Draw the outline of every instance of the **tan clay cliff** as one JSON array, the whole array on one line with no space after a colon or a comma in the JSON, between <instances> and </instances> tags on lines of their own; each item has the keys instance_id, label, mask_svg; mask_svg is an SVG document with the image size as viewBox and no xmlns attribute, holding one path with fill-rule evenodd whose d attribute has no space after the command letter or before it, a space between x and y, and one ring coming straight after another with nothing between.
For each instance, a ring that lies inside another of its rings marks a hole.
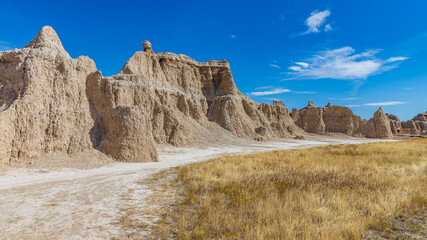
<instances>
[{"instance_id":1,"label":"tan clay cliff","mask_svg":"<svg viewBox=\"0 0 427 240\"><path fill-rule=\"evenodd\" d=\"M0 162L6 162L21 158L33 158L44 152L58 152L71 153L84 150L92 147L91 130L94 125L86 92L86 80L88 75L96 70L95 63L87 57L80 57L73 60L64 49L61 42L53 29L45 26L36 37L24 48L11 51L0 52Z\"/></svg>"},{"instance_id":2,"label":"tan clay cliff","mask_svg":"<svg viewBox=\"0 0 427 240\"><path fill-rule=\"evenodd\" d=\"M226 134L238 137L266 140L302 132L293 122L286 107L281 103L270 105L256 103L240 92L235 86L228 62L224 60L199 63L186 56L169 53L153 53L150 42L143 42L144 52L136 52L117 75L105 78L96 68L94 62L87 57L72 59L64 49L55 31L50 27L44 27L32 42L23 48L0 53L0 74L1 78L0 99L0 125L2 136L0 140L0 160L5 162L15 159L36 157L42 153L57 152L71 153L91 148L96 148L120 161L144 162L157 160L156 144L166 143L178 146L187 146L206 140L214 140L217 135Z\"/></svg>"},{"instance_id":3,"label":"tan clay cliff","mask_svg":"<svg viewBox=\"0 0 427 240\"><path fill-rule=\"evenodd\" d=\"M389 118L381 108L375 113L373 118L369 120L363 120L358 116L353 114L353 112L348 107L333 105L329 104L323 108L321 107L316 107L312 101L309 101L309 104L304 108L300 110L294 108L291 116L297 125L307 132L316 134L335 133L340 133L357 137L380 138L391 138L393 135L390 125L391 125Z\"/></svg>"},{"instance_id":4,"label":"tan clay cliff","mask_svg":"<svg viewBox=\"0 0 427 240\"><path fill-rule=\"evenodd\" d=\"M426 135L427 133L427 112L423 112L425 113L420 113L412 119L408 121L404 122L401 123L402 128L408 129L410 134L414 135L418 135L422 134Z\"/></svg>"}]
</instances>

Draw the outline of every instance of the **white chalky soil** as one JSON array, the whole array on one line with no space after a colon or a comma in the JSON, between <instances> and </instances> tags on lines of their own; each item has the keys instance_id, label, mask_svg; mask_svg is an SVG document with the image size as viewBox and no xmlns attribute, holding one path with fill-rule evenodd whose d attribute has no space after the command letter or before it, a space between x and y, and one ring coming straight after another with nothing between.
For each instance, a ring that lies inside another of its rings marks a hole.
<instances>
[{"instance_id":1,"label":"white chalky soil","mask_svg":"<svg viewBox=\"0 0 427 240\"><path fill-rule=\"evenodd\" d=\"M356 144L370 142L383 141L343 137L315 136L305 140L286 140L279 142L255 142L231 145L186 148L160 147L160 162L152 163L117 163L89 170L67 169L54 170L44 169L26 169L10 170L0 177L0 239L108 239L115 236L119 236L123 231L117 223L120 216L120 209L129 206L142 209L149 207L145 199L152 194L147 186L138 183L152 174L168 168L205 160L224 155L260 152L274 150L280 150L310 147L333 144ZM123 195L131 193L130 197L124 198Z\"/></svg>"}]
</instances>

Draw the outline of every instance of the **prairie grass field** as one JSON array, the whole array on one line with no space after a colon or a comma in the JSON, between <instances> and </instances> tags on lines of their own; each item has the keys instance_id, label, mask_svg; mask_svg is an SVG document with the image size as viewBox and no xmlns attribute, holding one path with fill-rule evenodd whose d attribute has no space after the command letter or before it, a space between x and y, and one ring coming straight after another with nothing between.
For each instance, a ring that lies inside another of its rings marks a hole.
<instances>
[{"instance_id":1,"label":"prairie grass field","mask_svg":"<svg viewBox=\"0 0 427 240\"><path fill-rule=\"evenodd\" d=\"M362 144L356 145L340 145L243 155L227 156L174 169L176 179L165 189L171 189L176 192L176 199L160 218L155 229L158 238L197 239L412 239L427 239L427 138L421 138L406 141Z\"/></svg>"}]
</instances>

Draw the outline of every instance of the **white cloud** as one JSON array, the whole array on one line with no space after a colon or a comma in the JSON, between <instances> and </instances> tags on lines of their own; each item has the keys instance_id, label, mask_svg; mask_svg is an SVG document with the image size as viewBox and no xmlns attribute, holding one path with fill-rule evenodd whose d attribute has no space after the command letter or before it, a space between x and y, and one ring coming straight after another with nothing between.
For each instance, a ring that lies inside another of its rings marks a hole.
<instances>
[{"instance_id":1,"label":"white cloud","mask_svg":"<svg viewBox=\"0 0 427 240\"><path fill-rule=\"evenodd\" d=\"M330 100L341 100L342 101L355 100L362 99L360 98L327 98Z\"/></svg>"},{"instance_id":2,"label":"white cloud","mask_svg":"<svg viewBox=\"0 0 427 240\"><path fill-rule=\"evenodd\" d=\"M407 60L409 58L407 57L392 57L386 60L387 63L391 63L401 61Z\"/></svg>"},{"instance_id":3,"label":"white cloud","mask_svg":"<svg viewBox=\"0 0 427 240\"><path fill-rule=\"evenodd\" d=\"M229 37L233 40L237 38L237 36L233 34L229 35Z\"/></svg>"},{"instance_id":4,"label":"white cloud","mask_svg":"<svg viewBox=\"0 0 427 240\"><path fill-rule=\"evenodd\" d=\"M383 106L389 106L405 104L408 102L394 101L389 101L387 102L370 103L368 103L360 105L346 105L346 107L354 107L371 106L378 106L376 107Z\"/></svg>"},{"instance_id":5,"label":"white cloud","mask_svg":"<svg viewBox=\"0 0 427 240\"><path fill-rule=\"evenodd\" d=\"M302 68L299 66L292 66L288 68L291 70L298 71L302 71Z\"/></svg>"},{"instance_id":6,"label":"white cloud","mask_svg":"<svg viewBox=\"0 0 427 240\"><path fill-rule=\"evenodd\" d=\"M306 68L310 65L308 63L302 62L295 62L295 64L299 65L303 68Z\"/></svg>"},{"instance_id":7,"label":"white cloud","mask_svg":"<svg viewBox=\"0 0 427 240\"><path fill-rule=\"evenodd\" d=\"M330 24L326 24L328 25L325 25L324 31L326 32L331 31L333 30Z\"/></svg>"},{"instance_id":8,"label":"white cloud","mask_svg":"<svg viewBox=\"0 0 427 240\"><path fill-rule=\"evenodd\" d=\"M264 87L259 87L254 90L259 90L270 89L275 88L275 86L262 86Z\"/></svg>"},{"instance_id":9,"label":"white cloud","mask_svg":"<svg viewBox=\"0 0 427 240\"><path fill-rule=\"evenodd\" d=\"M398 65L395 63L408 59L405 57L395 57L384 60L376 58L375 55L381 50L371 50L359 54L355 54L355 50L350 47L345 47L336 49L323 51L313 57L309 58L304 61L307 67L302 68L300 62L296 62L297 66L292 66L287 69L294 71L289 73L300 79L325 79L325 78L349 80L364 79L374 74L376 74L393 69Z\"/></svg>"},{"instance_id":10,"label":"white cloud","mask_svg":"<svg viewBox=\"0 0 427 240\"><path fill-rule=\"evenodd\" d=\"M317 33L321 31L320 28L326 21L326 18L331 15L331 12L328 10L324 10L326 11L319 12L316 10L311 13L310 17L308 17L305 21L306 26L307 24L308 30L303 34ZM329 28L331 28L330 31L332 29L330 25L328 23ZM325 29L326 31L326 26Z\"/></svg>"},{"instance_id":11,"label":"white cloud","mask_svg":"<svg viewBox=\"0 0 427 240\"><path fill-rule=\"evenodd\" d=\"M303 91L294 91L287 89L282 88L273 86L267 86L263 87L259 87L254 90L260 90L271 89L269 90L263 91L259 91L248 93L247 94L247 95L252 96L257 96L257 97L285 93L304 94L314 94L317 92Z\"/></svg>"},{"instance_id":12,"label":"white cloud","mask_svg":"<svg viewBox=\"0 0 427 240\"><path fill-rule=\"evenodd\" d=\"M11 50L15 48L16 48L15 45L12 44L8 42L2 41L0 41L0 51L4 51Z\"/></svg>"},{"instance_id":13,"label":"white cloud","mask_svg":"<svg viewBox=\"0 0 427 240\"><path fill-rule=\"evenodd\" d=\"M388 106L399 105L407 103L408 102L394 101L387 101L389 102L385 102L371 103L367 103L363 105L365 106Z\"/></svg>"},{"instance_id":14,"label":"white cloud","mask_svg":"<svg viewBox=\"0 0 427 240\"><path fill-rule=\"evenodd\" d=\"M276 68L280 68L280 66L274 64L270 64L270 66Z\"/></svg>"},{"instance_id":15,"label":"white cloud","mask_svg":"<svg viewBox=\"0 0 427 240\"><path fill-rule=\"evenodd\" d=\"M292 91L293 93L300 94L314 94L318 92L304 91Z\"/></svg>"},{"instance_id":16,"label":"white cloud","mask_svg":"<svg viewBox=\"0 0 427 240\"><path fill-rule=\"evenodd\" d=\"M273 89L265 91L252 92L247 95L258 96L263 96L279 94L289 92L291 92L291 90L282 88L277 88Z\"/></svg>"}]
</instances>

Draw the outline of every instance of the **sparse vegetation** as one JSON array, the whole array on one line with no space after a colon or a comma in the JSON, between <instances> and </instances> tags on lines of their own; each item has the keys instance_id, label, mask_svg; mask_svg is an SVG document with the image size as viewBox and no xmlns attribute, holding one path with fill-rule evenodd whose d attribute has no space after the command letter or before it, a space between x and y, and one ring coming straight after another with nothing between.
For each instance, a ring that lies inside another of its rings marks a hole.
<instances>
[{"instance_id":1,"label":"sparse vegetation","mask_svg":"<svg viewBox=\"0 0 427 240\"><path fill-rule=\"evenodd\" d=\"M148 235L154 235L153 230L156 226L152 226L158 221L158 218L165 209L170 209L170 204L174 201L175 189L169 187L171 183L173 183L173 177L177 174L176 169L164 171L155 174L147 179L143 179L137 183L143 186L147 186L147 190L154 192L146 198L137 200L132 188L120 197L129 201L128 205L120 209L120 218L114 223L121 226L122 232L111 240L126 240L149 239ZM131 203L135 201L145 201L145 207L136 208L134 204Z\"/></svg>"},{"instance_id":2,"label":"sparse vegetation","mask_svg":"<svg viewBox=\"0 0 427 240\"><path fill-rule=\"evenodd\" d=\"M171 185L174 190L178 189L180 197L160 219L156 231L160 238L197 239L364 239L370 231L372 236L391 238L412 235L426 237L427 181L427 139L416 139L408 141L400 142L329 146L306 149L279 151L248 155L230 156L178 168L175 184ZM417 221L405 221L410 224L401 224L397 228L394 219L403 217L410 220L415 216ZM410 226L410 235L400 235L407 231L400 226ZM400 231L395 236L392 231Z\"/></svg>"}]
</instances>

